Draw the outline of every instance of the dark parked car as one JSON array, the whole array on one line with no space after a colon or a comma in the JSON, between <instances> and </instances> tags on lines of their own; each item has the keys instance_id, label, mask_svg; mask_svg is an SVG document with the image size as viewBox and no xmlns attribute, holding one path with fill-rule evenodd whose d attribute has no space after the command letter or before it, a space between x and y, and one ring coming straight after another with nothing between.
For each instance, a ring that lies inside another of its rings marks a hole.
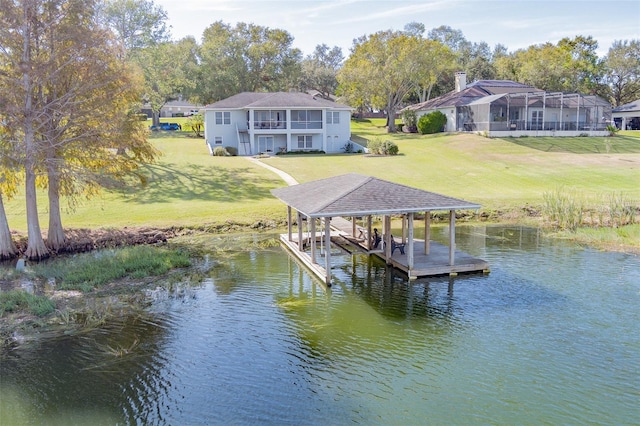
<instances>
[{"instance_id":1,"label":"dark parked car","mask_svg":"<svg viewBox=\"0 0 640 426\"><path fill-rule=\"evenodd\" d=\"M173 130L173 131L177 130L181 130L181 125L177 123L161 123L157 126L154 125L150 126L150 130Z\"/></svg>"}]
</instances>

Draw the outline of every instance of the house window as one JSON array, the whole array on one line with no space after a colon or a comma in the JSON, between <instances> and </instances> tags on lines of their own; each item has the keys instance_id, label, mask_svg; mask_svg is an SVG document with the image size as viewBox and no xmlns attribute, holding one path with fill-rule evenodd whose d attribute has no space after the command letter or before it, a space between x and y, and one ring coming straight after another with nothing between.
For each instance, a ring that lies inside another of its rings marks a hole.
<instances>
[{"instance_id":1,"label":"house window","mask_svg":"<svg viewBox=\"0 0 640 426\"><path fill-rule=\"evenodd\" d=\"M214 139L214 144L218 145L222 145L223 143L223 137L221 136L215 136Z\"/></svg>"},{"instance_id":2,"label":"house window","mask_svg":"<svg viewBox=\"0 0 640 426\"><path fill-rule=\"evenodd\" d=\"M223 112L217 111L219 112L215 112L215 124L218 125L226 125L231 124L230 113L231 112Z\"/></svg>"},{"instance_id":3,"label":"house window","mask_svg":"<svg viewBox=\"0 0 640 426\"><path fill-rule=\"evenodd\" d=\"M327 123L330 124L339 124L340 122L339 118L340 114L339 112L327 112Z\"/></svg>"},{"instance_id":4,"label":"house window","mask_svg":"<svg viewBox=\"0 0 640 426\"><path fill-rule=\"evenodd\" d=\"M298 122L305 122L309 121L308 116L308 111L304 110L299 110L298 113Z\"/></svg>"},{"instance_id":5,"label":"house window","mask_svg":"<svg viewBox=\"0 0 640 426\"><path fill-rule=\"evenodd\" d=\"M312 136L310 135L299 135L298 137L297 135L298 145L298 149L310 149L313 147L312 142Z\"/></svg>"}]
</instances>

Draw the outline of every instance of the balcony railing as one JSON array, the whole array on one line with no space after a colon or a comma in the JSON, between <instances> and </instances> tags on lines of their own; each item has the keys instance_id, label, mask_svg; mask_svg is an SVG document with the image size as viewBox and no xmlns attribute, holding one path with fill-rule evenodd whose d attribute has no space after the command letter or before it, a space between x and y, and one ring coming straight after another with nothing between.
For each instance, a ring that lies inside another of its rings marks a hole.
<instances>
[{"instance_id":1,"label":"balcony railing","mask_svg":"<svg viewBox=\"0 0 640 426\"><path fill-rule=\"evenodd\" d=\"M322 129L322 121L292 121L291 124L291 129L297 129L295 130L306 129Z\"/></svg>"},{"instance_id":2,"label":"balcony railing","mask_svg":"<svg viewBox=\"0 0 640 426\"><path fill-rule=\"evenodd\" d=\"M287 129L286 122L282 121L266 120L268 121L254 121L253 128L256 129L266 129L264 130L273 129ZM249 123L247 127L250 127Z\"/></svg>"}]
</instances>

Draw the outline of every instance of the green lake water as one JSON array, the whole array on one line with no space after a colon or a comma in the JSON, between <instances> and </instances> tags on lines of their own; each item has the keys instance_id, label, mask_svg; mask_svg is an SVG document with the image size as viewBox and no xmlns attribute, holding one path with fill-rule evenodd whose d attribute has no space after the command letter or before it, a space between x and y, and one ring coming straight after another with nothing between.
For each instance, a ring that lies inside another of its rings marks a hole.
<instances>
[{"instance_id":1,"label":"green lake water","mask_svg":"<svg viewBox=\"0 0 640 426\"><path fill-rule=\"evenodd\" d=\"M601 252L542 237L536 228L494 227L458 227L458 248L490 262L492 273L407 281L381 263L362 255L333 254L334 287L326 291L280 247L249 251L230 247L224 267L212 269L199 287L185 286L148 292L150 307L143 315L126 316L92 332L45 339L0 354L0 425L28 424L279 425L408 425L479 424L502 425L631 425L640 423L640 257L626 254ZM434 233L434 240L447 241L446 227ZM259 234L256 239L275 237Z\"/></svg>"}]
</instances>

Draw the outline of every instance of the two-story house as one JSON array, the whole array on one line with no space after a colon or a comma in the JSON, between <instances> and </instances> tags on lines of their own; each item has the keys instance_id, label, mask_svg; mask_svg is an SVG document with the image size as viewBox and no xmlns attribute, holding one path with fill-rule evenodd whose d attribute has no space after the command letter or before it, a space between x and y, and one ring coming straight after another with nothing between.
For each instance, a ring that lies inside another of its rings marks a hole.
<instances>
[{"instance_id":1,"label":"two-story house","mask_svg":"<svg viewBox=\"0 0 640 426\"><path fill-rule=\"evenodd\" d=\"M204 107L205 139L211 150L219 146L236 148L239 155L253 155L261 153L274 153L290 151L323 151L329 153L341 152L350 140L351 134L350 127L351 107L301 92L283 92L267 93L243 92Z\"/></svg>"}]
</instances>

